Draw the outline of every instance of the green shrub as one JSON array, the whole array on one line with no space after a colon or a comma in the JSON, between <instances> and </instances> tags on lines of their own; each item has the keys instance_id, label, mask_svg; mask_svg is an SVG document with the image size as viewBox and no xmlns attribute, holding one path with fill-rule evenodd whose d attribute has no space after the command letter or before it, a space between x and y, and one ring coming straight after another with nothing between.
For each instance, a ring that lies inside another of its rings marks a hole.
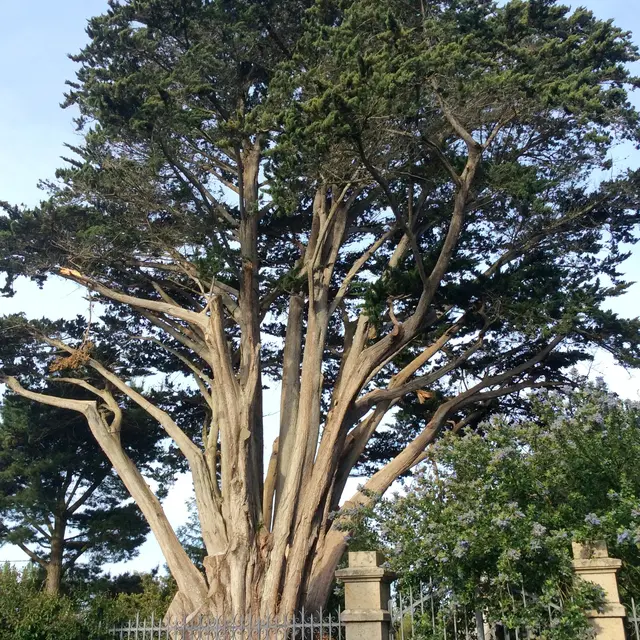
<instances>
[{"instance_id":1,"label":"green shrub","mask_svg":"<svg viewBox=\"0 0 640 640\"><path fill-rule=\"evenodd\" d=\"M95 629L116 626L122 624L139 616L141 620L151 618L162 619L166 612L176 591L175 582L169 577L157 576L152 573L129 576L137 582L132 591L126 592L113 591L108 586L97 593L90 594L85 600L85 619L90 628Z\"/></svg>"},{"instance_id":2,"label":"green shrub","mask_svg":"<svg viewBox=\"0 0 640 640\"><path fill-rule=\"evenodd\" d=\"M90 637L88 629L74 602L66 596L52 596L42 591L40 577L35 569L28 567L21 572L5 564L0 570L0 640L86 640Z\"/></svg>"}]
</instances>

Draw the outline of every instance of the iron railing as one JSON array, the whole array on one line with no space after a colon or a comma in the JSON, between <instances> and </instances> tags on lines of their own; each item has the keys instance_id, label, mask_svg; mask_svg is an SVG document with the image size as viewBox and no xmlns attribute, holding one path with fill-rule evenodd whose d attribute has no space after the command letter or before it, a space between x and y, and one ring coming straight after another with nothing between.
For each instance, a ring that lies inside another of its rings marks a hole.
<instances>
[{"instance_id":1,"label":"iron railing","mask_svg":"<svg viewBox=\"0 0 640 640\"><path fill-rule=\"evenodd\" d=\"M287 619L268 618L263 619L246 616L237 616L230 619L206 616L198 616L192 619L166 620L151 618L141 620L139 616L121 626L113 627L108 630L108 635L117 640L341 640L345 637L344 626L339 610L335 613L326 614L321 611L316 614L308 614L303 609L299 614Z\"/></svg>"},{"instance_id":2,"label":"iron railing","mask_svg":"<svg viewBox=\"0 0 640 640\"><path fill-rule=\"evenodd\" d=\"M533 617L527 614L535 614L538 624L531 626L523 625L510 628L497 616L485 611L477 611L458 601L452 592L438 588L431 580L429 583L421 583L417 589L409 588L402 592L396 591L388 606L391 617L390 633L393 640L533 640L540 637L545 630L555 626L562 615L563 608L559 602L543 603L536 597L526 593L524 589L511 590L513 598L513 608L518 609L522 618ZM640 640L639 634L635 640Z\"/></svg>"},{"instance_id":3,"label":"iron railing","mask_svg":"<svg viewBox=\"0 0 640 640\"><path fill-rule=\"evenodd\" d=\"M630 598L630 606L626 606L627 614L626 623L628 635L632 640L640 640L640 610L637 606L634 598Z\"/></svg>"}]
</instances>

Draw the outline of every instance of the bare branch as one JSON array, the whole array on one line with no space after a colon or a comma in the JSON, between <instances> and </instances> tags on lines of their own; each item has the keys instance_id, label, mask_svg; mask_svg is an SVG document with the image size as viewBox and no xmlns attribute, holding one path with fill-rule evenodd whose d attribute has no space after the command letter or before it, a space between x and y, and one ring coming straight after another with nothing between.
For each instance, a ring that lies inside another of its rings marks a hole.
<instances>
[{"instance_id":1,"label":"bare branch","mask_svg":"<svg viewBox=\"0 0 640 640\"><path fill-rule=\"evenodd\" d=\"M141 315L158 328L172 336L176 340L199 356L203 361L212 366L210 354L205 343L200 337L189 331L190 336L185 335L186 328L172 323L168 318L161 318L153 313L141 312Z\"/></svg>"},{"instance_id":2,"label":"bare branch","mask_svg":"<svg viewBox=\"0 0 640 640\"><path fill-rule=\"evenodd\" d=\"M70 567L74 566L77 561L85 552L89 550L90 546L89 544L85 544L79 548L78 551L67 559L64 564L65 569L69 569Z\"/></svg>"},{"instance_id":3,"label":"bare branch","mask_svg":"<svg viewBox=\"0 0 640 640\"><path fill-rule=\"evenodd\" d=\"M237 228L239 223L226 210L208 190L189 168L184 165L174 156L170 152L167 146L161 140L160 143L165 156L175 169L182 173L191 184L199 193L203 201L212 213L226 222L233 228ZM214 172L215 177L226 186L237 193L239 192L238 187L225 180L218 174Z\"/></svg>"},{"instance_id":4,"label":"bare branch","mask_svg":"<svg viewBox=\"0 0 640 640\"><path fill-rule=\"evenodd\" d=\"M504 115L497 121L484 144L482 148L487 149L499 133L512 119L516 115L514 110L510 110L512 115L508 116Z\"/></svg>"},{"instance_id":5,"label":"bare branch","mask_svg":"<svg viewBox=\"0 0 640 640\"><path fill-rule=\"evenodd\" d=\"M425 137L421 137L423 143L433 151L434 151L438 159L458 188L462 186L460 175L456 171L440 148L440 146L431 140Z\"/></svg>"},{"instance_id":6,"label":"bare branch","mask_svg":"<svg viewBox=\"0 0 640 640\"><path fill-rule=\"evenodd\" d=\"M393 226L381 236L367 249L363 253L354 263L345 277L330 306L329 312L329 316L333 315L345 296L353 279L361 269L375 253L393 234L397 230Z\"/></svg>"},{"instance_id":7,"label":"bare branch","mask_svg":"<svg viewBox=\"0 0 640 640\"><path fill-rule=\"evenodd\" d=\"M105 389L101 390L83 380L74 378L60 378L51 378L52 381L61 382L75 385L87 390L101 398L106 404L113 415L113 419L110 425L110 429L112 433L119 433L122 421L122 411L111 393ZM53 341L46 339L49 343L60 348L64 348L68 353L73 353L76 351L59 341Z\"/></svg>"},{"instance_id":8,"label":"bare branch","mask_svg":"<svg viewBox=\"0 0 640 640\"><path fill-rule=\"evenodd\" d=\"M482 346L486 331L486 327L480 333L477 339L462 354L445 365L428 374L416 378L404 384L399 383L409 375L402 375L386 389L375 389L356 401L354 408L355 416L362 416L373 406L380 402L398 399L407 394L421 389L434 383L465 362ZM425 350L425 358L430 352L432 356L441 348L439 344L443 345L451 339L452 335L444 336L429 349ZM409 365L408 372L415 363Z\"/></svg>"},{"instance_id":9,"label":"bare branch","mask_svg":"<svg viewBox=\"0 0 640 640\"><path fill-rule=\"evenodd\" d=\"M29 548L25 544L20 541L12 542L21 549L31 560L35 562L43 568L47 570L48 563L36 554Z\"/></svg>"},{"instance_id":10,"label":"bare branch","mask_svg":"<svg viewBox=\"0 0 640 640\"><path fill-rule=\"evenodd\" d=\"M212 398L209 390L213 384L213 380L208 376L189 359L178 351L169 346L160 340L152 336L132 336L132 338L153 343L170 353L191 370L194 375L195 381L201 393L211 408L212 404Z\"/></svg>"},{"instance_id":11,"label":"bare branch","mask_svg":"<svg viewBox=\"0 0 640 640\"><path fill-rule=\"evenodd\" d=\"M437 85L434 80L433 84L435 95L446 118L455 132L467 145L470 151L473 150L479 151L482 147L462 125L458 120L439 93Z\"/></svg>"},{"instance_id":12,"label":"bare branch","mask_svg":"<svg viewBox=\"0 0 640 640\"><path fill-rule=\"evenodd\" d=\"M95 359L91 358L88 363L90 367L99 373L103 378L111 383L153 417L163 428L166 432L176 443L187 459L191 462L200 452L190 439L167 413L152 403L138 392L131 387L115 374L107 369Z\"/></svg>"},{"instance_id":13,"label":"bare branch","mask_svg":"<svg viewBox=\"0 0 640 640\"><path fill-rule=\"evenodd\" d=\"M269 462L264 486L263 509L263 517L262 515L263 526L269 531L271 530L273 507L277 476L277 467L279 439L277 437L274 441L272 451Z\"/></svg>"},{"instance_id":14,"label":"bare branch","mask_svg":"<svg viewBox=\"0 0 640 640\"><path fill-rule=\"evenodd\" d=\"M85 414L91 407L95 407L95 401L85 401L68 399L35 392L28 390L21 385L15 377L8 376L0 379L0 381L6 383L10 389L19 395L26 398L40 403L59 408L73 410Z\"/></svg>"},{"instance_id":15,"label":"bare branch","mask_svg":"<svg viewBox=\"0 0 640 640\"><path fill-rule=\"evenodd\" d=\"M169 303L149 300L123 294L108 287L91 278L83 275L77 271L67 268L62 268L58 271L60 276L78 283L112 300L138 308L175 317L199 327L206 327L206 318L202 315Z\"/></svg>"},{"instance_id":16,"label":"bare branch","mask_svg":"<svg viewBox=\"0 0 640 640\"><path fill-rule=\"evenodd\" d=\"M69 505L67 507L66 511L70 514L75 513L93 494L104 480L107 474L106 473L91 484L76 501Z\"/></svg>"}]
</instances>

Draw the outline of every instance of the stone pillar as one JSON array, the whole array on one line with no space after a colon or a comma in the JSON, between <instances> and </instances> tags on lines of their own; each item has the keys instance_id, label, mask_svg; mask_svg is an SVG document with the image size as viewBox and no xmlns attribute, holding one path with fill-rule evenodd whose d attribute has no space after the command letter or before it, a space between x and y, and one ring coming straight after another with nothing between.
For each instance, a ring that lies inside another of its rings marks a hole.
<instances>
[{"instance_id":1,"label":"stone pillar","mask_svg":"<svg viewBox=\"0 0 640 640\"><path fill-rule=\"evenodd\" d=\"M389 640L390 616L388 605L390 598L390 585L396 575L381 566L384 561L382 554L374 550L364 552L348 552L349 566L336 572L336 577L345 584L345 609L342 614L342 619L345 624L346 640Z\"/></svg>"},{"instance_id":2,"label":"stone pillar","mask_svg":"<svg viewBox=\"0 0 640 640\"><path fill-rule=\"evenodd\" d=\"M576 543L572 544L574 557L573 564L576 574L584 580L597 584L603 589L605 596L605 607L602 613L595 611L589 612L588 615L595 629L597 640L625 640L625 634L623 621L626 615L624 606L620 603L616 575L622 564L620 560L608 557L608 550L605 542L598 542L586 545Z\"/></svg>"}]
</instances>

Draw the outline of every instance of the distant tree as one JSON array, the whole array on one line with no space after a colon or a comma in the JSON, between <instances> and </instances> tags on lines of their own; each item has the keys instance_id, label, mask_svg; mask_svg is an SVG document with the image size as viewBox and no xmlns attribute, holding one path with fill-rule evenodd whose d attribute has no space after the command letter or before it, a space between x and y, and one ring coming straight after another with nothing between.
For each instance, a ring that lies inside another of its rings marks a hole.
<instances>
[{"instance_id":1,"label":"distant tree","mask_svg":"<svg viewBox=\"0 0 640 640\"><path fill-rule=\"evenodd\" d=\"M62 578L82 557L95 571L105 563L131 559L149 531L147 523L88 429L85 421L75 412L29 403L14 394L7 394L0 410L0 544L15 544L46 572L46 590L53 595L60 592ZM143 411L133 408L124 412L122 446L136 461L142 473L159 483L159 494L163 495L174 470L167 463L160 430Z\"/></svg>"},{"instance_id":2,"label":"distant tree","mask_svg":"<svg viewBox=\"0 0 640 640\"><path fill-rule=\"evenodd\" d=\"M80 412L152 528L179 588L172 614L289 615L302 605L315 611L325 603L353 525L345 515L368 503L425 458L427 447L448 429L463 429L509 396L564 383L567 368L601 346L629 365L640 364L640 321L621 319L607 309L606 300L627 290L620 269L626 244L637 240L640 174L611 168L611 151L618 142L640 143L639 116L628 95L640 83L626 67L639 57L628 32L579 8L574 11L552 0L498 2L471 0L113 0L104 14L92 19L66 103L79 110L80 139L49 189L49 199L31 210L6 204L0 222L0 265L8 295L21 276L40 281L55 275L82 286L106 308L106 317L71 335L38 323L4 321L0 339L2 381L24 398ZM158 421L190 466L206 555L203 572L192 563L156 498L116 438L125 402L134 402ZM360 490L339 508L346 481L391 410L418 396L424 404L412 431L395 437ZM184 431L174 396L139 391L138 379L167 372L167 366L190 376L205 411L200 433ZM92 399L78 400L44 391L10 347L18 340L55 365L62 384L91 384ZM276 380L281 390L280 434L265 478L263 388Z\"/></svg>"},{"instance_id":3,"label":"distant tree","mask_svg":"<svg viewBox=\"0 0 640 640\"><path fill-rule=\"evenodd\" d=\"M640 452L640 408L634 403L620 400L600 385L584 387L567 397L557 393L539 393L531 400L531 416L525 419L497 416L462 436L450 433L431 447L425 462L403 494L380 503L376 519L393 564L407 582L430 581L455 594L460 601L473 608L504 612L526 619L527 611L520 608L523 597L513 598L523 590L538 597L555 590L569 596L574 588L570 541L606 540L612 555L625 560L619 579L623 596L640 594L640 476L636 473Z\"/></svg>"}]
</instances>

